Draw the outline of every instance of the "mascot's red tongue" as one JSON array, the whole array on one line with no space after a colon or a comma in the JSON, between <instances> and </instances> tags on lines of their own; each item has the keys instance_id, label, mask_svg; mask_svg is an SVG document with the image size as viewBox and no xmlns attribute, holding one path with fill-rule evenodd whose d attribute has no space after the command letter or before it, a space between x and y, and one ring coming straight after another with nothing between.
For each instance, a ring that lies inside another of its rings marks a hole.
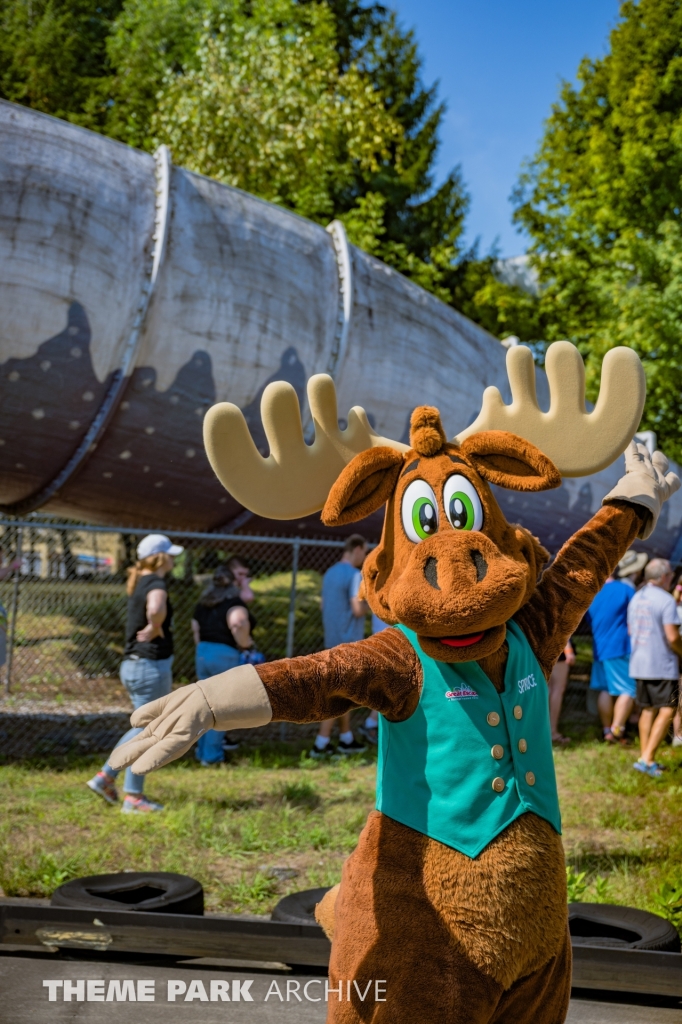
<instances>
[{"instance_id":1,"label":"mascot's red tongue","mask_svg":"<svg viewBox=\"0 0 682 1024\"><path fill-rule=\"evenodd\" d=\"M484 635L484 631L482 632L455 637L443 638L439 638L441 643L453 647L466 647L474 644L481 640Z\"/></svg>"}]
</instances>

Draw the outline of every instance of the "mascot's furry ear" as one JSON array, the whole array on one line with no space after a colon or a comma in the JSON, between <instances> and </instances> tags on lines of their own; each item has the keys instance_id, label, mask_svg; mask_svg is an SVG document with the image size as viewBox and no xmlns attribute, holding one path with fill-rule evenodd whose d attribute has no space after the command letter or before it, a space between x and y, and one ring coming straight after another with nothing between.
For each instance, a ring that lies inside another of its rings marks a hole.
<instances>
[{"instance_id":1,"label":"mascot's furry ear","mask_svg":"<svg viewBox=\"0 0 682 1024\"><path fill-rule=\"evenodd\" d=\"M366 450L355 456L343 470L333 485L321 513L322 522L328 526L339 526L358 521L378 510L391 497L404 462L404 455L391 447L381 446Z\"/></svg>"},{"instance_id":2,"label":"mascot's furry ear","mask_svg":"<svg viewBox=\"0 0 682 1024\"><path fill-rule=\"evenodd\" d=\"M516 435L503 431L492 431L476 432L461 443L461 449L481 477L489 482L508 489L533 492L556 488L561 485L561 476L554 463L532 443Z\"/></svg>"}]
</instances>

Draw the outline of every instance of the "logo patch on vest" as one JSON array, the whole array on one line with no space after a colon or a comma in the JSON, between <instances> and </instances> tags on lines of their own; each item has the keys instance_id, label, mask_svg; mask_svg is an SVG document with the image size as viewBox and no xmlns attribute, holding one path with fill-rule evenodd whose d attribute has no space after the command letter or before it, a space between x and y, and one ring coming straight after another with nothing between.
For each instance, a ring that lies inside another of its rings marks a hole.
<instances>
[{"instance_id":1,"label":"logo patch on vest","mask_svg":"<svg viewBox=\"0 0 682 1024\"><path fill-rule=\"evenodd\" d=\"M530 673L529 675L518 681L518 688L520 695L532 688L536 687L537 684L534 675L534 673Z\"/></svg>"},{"instance_id":2,"label":"logo patch on vest","mask_svg":"<svg viewBox=\"0 0 682 1024\"><path fill-rule=\"evenodd\" d=\"M470 699L480 697L477 692L465 685L463 685L451 691L446 691L445 695L446 699L451 701L456 700Z\"/></svg>"}]
</instances>

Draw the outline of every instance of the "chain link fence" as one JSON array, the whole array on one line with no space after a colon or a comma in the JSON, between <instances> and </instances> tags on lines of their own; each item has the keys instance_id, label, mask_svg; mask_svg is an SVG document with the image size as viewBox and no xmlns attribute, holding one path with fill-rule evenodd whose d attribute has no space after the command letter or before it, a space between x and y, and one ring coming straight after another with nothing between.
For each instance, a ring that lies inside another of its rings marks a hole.
<instances>
[{"instance_id":1,"label":"chain link fence","mask_svg":"<svg viewBox=\"0 0 682 1024\"><path fill-rule=\"evenodd\" d=\"M151 530L96 527L57 522L0 520L0 542L5 568L15 566L0 583L0 603L7 612L7 651L0 708L0 753L19 755L35 745L28 735L22 740L26 716L57 728L68 714L70 734L89 736L100 726L98 744L105 746L125 729L131 707L117 674L123 653L126 606L126 567L134 563L137 542ZM173 532L167 534L184 547L167 582L173 608L174 678L176 685L196 680L191 619L202 589L218 566L236 557L249 568L254 599L249 608L257 622L252 634L256 645L268 661L322 649L321 585L324 572L341 556L343 541ZM76 740L83 748L92 741Z\"/></svg>"},{"instance_id":2,"label":"chain link fence","mask_svg":"<svg viewBox=\"0 0 682 1024\"><path fill-rule=\"evenodd\" d=\"M134 563L137 543L150 529L96 527L36 518L21 522L0 518L0 544L5 568L15 566L0 582L0 603L7 612L7 652L0 705L0 756L31 756L37 753L110 748L127 727L131 704L117 674L123 653L126 606L126 567ZM195 681L194 645L190 623L200 593L216 567L236 557L249 567L255 599L249 607L257 623L253 631L254 642L268 661L322 650L321 586L323 573L341 556L343 541L174 532L167 534L184 547L167 582L173 608L175 657L173 674L176 685ZM578 665L565 696L564 717L585 723L594 717L586 708L587 666ZM278 727L278 736L294 734Z\"/></svg>"}]
</instances>

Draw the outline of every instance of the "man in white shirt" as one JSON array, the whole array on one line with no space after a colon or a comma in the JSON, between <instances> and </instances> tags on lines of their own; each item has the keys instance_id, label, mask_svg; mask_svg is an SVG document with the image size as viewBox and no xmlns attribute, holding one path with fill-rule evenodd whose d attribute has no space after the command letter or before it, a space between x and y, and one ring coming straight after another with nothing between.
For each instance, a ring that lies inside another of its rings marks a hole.
<instances>
[{"instance_id":1,"label":"man in white shirt","mask_svg":"<svg viewBox=\"0 0 682 1024\"><path fill-rule=\"evenodd\" d=\"M637 683L637 702L642 710L639 724L640 740L640 757L634 766L636 770L658 778L663 772L654 759L656 752L668 731L677 707L679 694L679 668L677 655L682 653L677 606L669 590L674 576L668 560L656 558L649 562L645 570L646 585L635 594L628 607L628 628L631 644L629 674Z\"/></svg>"}]
</instances>

